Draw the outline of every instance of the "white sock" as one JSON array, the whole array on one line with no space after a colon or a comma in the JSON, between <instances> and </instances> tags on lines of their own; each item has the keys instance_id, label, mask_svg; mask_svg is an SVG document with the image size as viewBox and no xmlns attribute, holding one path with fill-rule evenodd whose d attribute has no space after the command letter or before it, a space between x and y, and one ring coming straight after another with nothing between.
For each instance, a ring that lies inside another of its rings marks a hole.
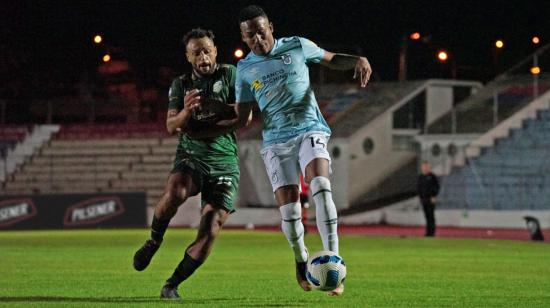
<instances>
[{"instance_id":1,"label":"white sock","mask_svg":"<svg viewBox=\"0 0 550 308\"><path fill-rule=\"evenodd\" d=\"M331 251L337 254L339 253L339 245L337 231L337 210L332 198L331 187L329 179L325 177L317 176L311 181L310 186L311 191L316 207L316 222L322 241L324 249Z\"/></svg>"},{"instance_id":2,"label":"white sock","mask_svg":"<svg viewBox=\"0 0 550 308\"><path fill-rule=\"evenodd\" d=\"M291 203L284 205L279 208L282 218L282 230L290 244L293 250L295 255L295 259L299 262L303 262L307 261L307 254L305 245L304 240L304 227L301 220L301 206L299 202Z\"/></svg>"}]
</instances>

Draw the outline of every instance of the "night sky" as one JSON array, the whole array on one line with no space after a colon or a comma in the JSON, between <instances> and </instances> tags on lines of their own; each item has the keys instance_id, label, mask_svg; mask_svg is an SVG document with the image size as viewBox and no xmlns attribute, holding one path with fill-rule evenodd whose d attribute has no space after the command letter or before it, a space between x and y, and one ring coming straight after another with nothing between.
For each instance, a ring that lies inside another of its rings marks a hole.
<instances>
[{"instance_id":1,"label":"night sky","mask_svg":"<svg viewBox=\"0 0 550 308\"><path fill-rule=\"evenodd\" d=\"M366 0L360 1L225 1L220 0L170 1L14 1L2 0L1 8L2 44L9 46L8 50L24 54L29 65L34 69L49 70L53 68L75 70L97 66L105 49L109 48L115 56L128 59L133 66L146 72L161 66L167 66L181 72L186 67L181 40L182 34L194 27L200 26L214 31L219 51L218 61L235 63L232 53L236 47L247 47L241 43L237 19L239 10L247 4L257 4L263 6L275 25L275 36L299 35L309 38L328 50L359 53L368 57L379 80L397 80L398 58L402 37L416 31L431 37L429 43L410 43L408 51L409 78L446 77L435 59L435 48L445 48L450 52L452 61L458 69L458 78L488 79L527 56L535 49L530 39L535 34L542 39L541 47L550 41L550 1L427 1ZM504 39L505 46L496 59L494 42L497 38ZM102 34L106 43L96 47L92 42L93 34Z\"/></svg>"}]
</instances>

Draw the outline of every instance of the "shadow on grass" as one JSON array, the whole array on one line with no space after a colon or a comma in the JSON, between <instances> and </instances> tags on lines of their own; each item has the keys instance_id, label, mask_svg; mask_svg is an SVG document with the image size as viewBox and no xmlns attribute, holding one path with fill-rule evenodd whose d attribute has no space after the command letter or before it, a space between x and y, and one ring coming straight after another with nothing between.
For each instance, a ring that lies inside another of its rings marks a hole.
<instances>
[{"instance_id":1,"label":"shadow on grass","mask_svg":"<svg viewBox=\"0 0 550 308\"><path fill-rule=\"evenodd\" d=\"M19 302L23 303L28 302L64 302L75 303L79 302L84 303L145 303L158 302L180 304L202 304L206 305L216 303L220 304L225 301L230 302L233 304L237 303L241 306L246 306L255 307L259 306L272 307L279 307L304 306L291 301L280 303L270 303L270 299L236 298L219 298L197 299L189 299L183 298L180 300L173 300L161 299L158 297L76 297L54 296L21 296L17 297L14 296L10 297L0 297L0 303L5 302Z\"/></svg>"}]
</instances>

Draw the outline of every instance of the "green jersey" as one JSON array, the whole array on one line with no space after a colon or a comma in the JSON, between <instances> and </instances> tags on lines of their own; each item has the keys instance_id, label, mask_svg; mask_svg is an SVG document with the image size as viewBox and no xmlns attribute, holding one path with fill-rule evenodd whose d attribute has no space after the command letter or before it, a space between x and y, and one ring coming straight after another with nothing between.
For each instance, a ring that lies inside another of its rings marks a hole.
<instances>
[{"instance_id":1,"label":"green jersey","mask_svg":"<svg viewBox=\"0 0 550 308\"><path fill-rule=\"evenodd\" d=\"M212 75L199 77L194 74L188 74L180 76L173 81L169 93L169 109L183 110L184 104L184 97L186 92L196 88L201 91L201 97L208 100L210 104L234 104L235 100L235 95L234 90L236 75L236 68L232 65L220 64ZM180 134L177 150L177 155L182 159L190 160L196 167L204 172L209 172L213 169L225 169L234 168L238 169L238 161L236 139L236 134L233 132L218 136L214 138L200 139L191 139L184 133ZM192 129L200 129L213 123L220 118L215 111L217 109L210 108L206 105L193 113L188 123Z\"/></svg>"}]
</instances>

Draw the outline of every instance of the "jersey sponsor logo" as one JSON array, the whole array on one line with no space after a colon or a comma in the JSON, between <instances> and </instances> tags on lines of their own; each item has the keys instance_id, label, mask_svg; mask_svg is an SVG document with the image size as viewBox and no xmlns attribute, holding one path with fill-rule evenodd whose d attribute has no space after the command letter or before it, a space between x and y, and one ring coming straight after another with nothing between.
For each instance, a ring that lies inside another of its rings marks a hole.
<instances>
[{"instance_id":1,"label":"jersey sponsor logo","mask_svg":"<svg viewBox=\"0 0 550 308\"><path fill-rule=\"evenodd\" d=\"M222 81L220 80L216 81L213 85L213 89L212 89L214 93L220 93L223 87Z\"/></svg>"},{"instance_id":2,"label":"jersey sponsor logo","mask_svg":"<svg viewBox=\"0 0 550 308\"><path fill-rule=\"evenodd\" d=\"M288 65L292 64L292 58L290 54L284 54L280 57L282 58L282 62L286 65Z\"/></svg>"},{"instance_id":3,"label":"jersey sponsor logo","mask_svg":"<svg viewBox=\"0 0 550 308\"><path fill-rule=\"evenodd\" d=\"M259 80L257 79L252 82L252 88L257 91L258 90L262 88L263 87L263 83Z\"/></svg>"},{"instance_id":4,"label":"jersey sponsor logo","mask_svg":"<svg viewBox=\"0 0 550 308\"><path fill-rule=\"evenodd\" d=\"M216 115L214 112L208 109L204 108L201 108L197 110L196 111L192 116L195 120L202 121L206 121L210 119L213 119Z\"/></svg>"},{"instance_id":5,"label":"jersey sponsor logo","mask_svg":"<svg viewBox=\"0 0 550 308\"><path fill-rule=\"evenodd\" d=\"M275 71L263 76L262 77L262 86L265 85L271 85L281 81L283 82L287 80L290 76L294 76L298 73L295 71L286 72L283 68L279 70Z\"/></svg>"},{"instance_id":6,"label":"jersey sponsor logo","mask_svg":"<svg viewBox=\"0 0 550 308\"><path fill-rule=\"evenodd\" d=\"M37 211L31 199L13 199L1 202L0 203L0 227L6 227L30 218L36 215Z\"/></svg>"},{"instance_id":7,"label":"jersey sponsor logo","mask_svg":"<svg viewBox=\"0 0 550 308\"><path fill-rule=\"evenodd\" d=\"M125 210L121 201L118 197L112 196L108 196L106 197L101 197L95 198L81 202L70 207L66 210L64 218L64 225L69 226L88 225L97 223L111 219L125 212Z\"/></svg>"}]
</instances>

